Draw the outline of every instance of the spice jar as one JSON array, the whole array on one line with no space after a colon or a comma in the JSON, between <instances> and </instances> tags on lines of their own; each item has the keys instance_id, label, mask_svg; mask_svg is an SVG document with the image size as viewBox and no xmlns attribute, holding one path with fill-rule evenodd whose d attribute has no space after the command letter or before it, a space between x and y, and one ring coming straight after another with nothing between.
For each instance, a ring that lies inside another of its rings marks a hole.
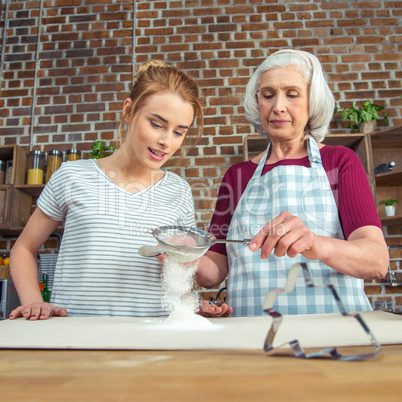
<instances>
[{"instance_id":1,"label":"spice jar","mask_svg":"<svg viewBox=\"0 0 402 402\"><path fill-rule=\"evenodd\" d=\"M67 150L65 156L65 161L72 161L81 159L81 151L80 151L76 149L69 149L71 150Z\"/></svg>"},{"instance_id":2,"label":"spice jar","mask_svg":"<svg viewBox=\"0 0 402 402\"><path fill-rule=\"evenodd\" d=\"M49 181L52 175L60 166L62 162L62 157L63 155L61 151L56 150L52 150L47 153L47 166L46 179L46 183Z\"/></svg>"},{"instance_id":3,"label":"spice jar","mask_svg":"<svg viewBox=\"0 0 402 402\"><path fill-rule=\"evenodd\" d=\"M28 166L27 179L27 184L43 184L44 168L45 159L45 155L43 152L36 150L29 152Z\"/></svg>"},{"instance_id":4,"label":"spice jar","mask_svg":"<svg viewBox=\"0 0 402 402\"><path fill-rule=\"evenodd\" d=\"M6 163L4 161L0 160L0 184L4 184L5 183L6 167Z\"/></svg>"},{"instance_id":5,"label":"spice jar","mask_svg":"<svg viewBox=\"0 0 402 402\"><path fill-rule=\"evenodd\" d=\"M12 180L13 166L13 160L8 160L6 163L6 169L5 180L5 184L12 184Z\"/></svg>"}]
</instances>

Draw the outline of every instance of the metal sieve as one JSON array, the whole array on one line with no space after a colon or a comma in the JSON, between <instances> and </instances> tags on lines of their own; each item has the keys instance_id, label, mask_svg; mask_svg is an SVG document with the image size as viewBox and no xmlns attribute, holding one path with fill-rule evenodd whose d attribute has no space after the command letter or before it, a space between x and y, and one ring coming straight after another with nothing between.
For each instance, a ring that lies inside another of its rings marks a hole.
<instances>
[{"instance_id":1,"label":"metal sieve","mask_svg":"<svg viewBox=\"0 0 402 402\"><path fill-rule=\"evenodd\" d=\"M244 245L248 245L252 239L237 240L225 239L219 239L207 232L196 228L181 226L163 226L152 230L151 233L159 243L160 247L166 254L181 262L188 262L193 261L201 257L210 247L216 243L240 243ZM151 256L155 256L160 253L160 249L155 247L143 247L138 250L141 255Z\"/></svg>"}]
</instances>

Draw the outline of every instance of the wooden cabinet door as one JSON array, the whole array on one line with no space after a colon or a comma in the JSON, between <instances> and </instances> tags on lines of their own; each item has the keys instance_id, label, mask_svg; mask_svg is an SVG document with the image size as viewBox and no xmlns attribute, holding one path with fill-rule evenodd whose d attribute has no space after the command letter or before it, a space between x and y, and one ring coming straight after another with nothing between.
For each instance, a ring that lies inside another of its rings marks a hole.
<instances>
[{"instance_id":1,"label":"wooden cabinet door","mask_svg":"<svg viewBox=\"0 0 402 402\"><path fill-rule=\"evenodd\" d=\"M0 229L4 229L8 228L9 225L10 213L11 204L12 190L11 186L1 186L0 191Z\"/></svg>"}]
</instances>

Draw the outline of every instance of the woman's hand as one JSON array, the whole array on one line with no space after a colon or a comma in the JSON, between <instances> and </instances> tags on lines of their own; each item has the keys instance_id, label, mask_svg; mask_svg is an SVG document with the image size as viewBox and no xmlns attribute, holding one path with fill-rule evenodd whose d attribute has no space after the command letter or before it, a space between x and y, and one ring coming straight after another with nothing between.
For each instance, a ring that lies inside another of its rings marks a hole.
<instances>
[{"instance_id":1,"label":"woman's hand","mask_svg":"<svg viewBox=\"0 0 402 402\"><path fill-rule=\"evenodd\" d=\"M261 258L266 259L273 250L277 257L287 255L293 259L298 253L311 260L320 260L329 267L343 274L362 279L382 279L387 274L389 259L389 254L382 230L375 226L367 226L361 227L352 232L346 240L316 235L305 226L301 219L287 212L283 212L274 219L266 224L252 240L249 247L252 252L261 249Z\"/></svg>"},{"instance_id":2,"label":"woman's hand","mask_svg":"<svg viewBox=\"0 0 402 402\"><path fill-rule=\"evenodd\" d=\"M62 308L57 308L48 303L44 302L36 302L34 303L18 307L11 312L8 319L12 320L18 317L23 317L30 320L44 320L52 316L58 316L63 317L67 315L66 309Z\"/></svg>"},{"instance_id":3,"label":"woman's hand","mask_svg":"<svg viewBox=\"0 0 402 402\"><path fill-rule=\"evenodd\" d=\"M230 307L225 303L220 306L218 306L212 303L210 303L206 300L203 300L200 305L200 308L198 314L199 314L205 317L229 317L233 310L232 307Z\"/></svg>"},{"instance_id":4,"label":"woman's hand","mask_svg":"<svg viewBox=\"0 0 402 402\"><path fill-rule=\"evenodd\" d=\"M294 258L296 255L301 254L311 260L319 258L317 243L318 243L318 237L308 229L300 218L285 211L279 215L274 219L267 223L251 241L249 247L250 251L255 251L261 248L261 258L266 259L273 250L276 257L281 257L287 254L289 257Z\"/></svg>"}]
</instances>

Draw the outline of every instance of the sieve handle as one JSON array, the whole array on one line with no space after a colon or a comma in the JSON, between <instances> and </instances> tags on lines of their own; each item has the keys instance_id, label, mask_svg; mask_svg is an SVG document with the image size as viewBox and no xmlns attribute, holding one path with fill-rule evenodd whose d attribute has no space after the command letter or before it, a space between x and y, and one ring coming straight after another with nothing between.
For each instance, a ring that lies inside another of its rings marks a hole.
<instances>
[{"instance_id":1,"label":"sieve handle","mask_svg":"<svg viewBox=\"0 0 402 402\"><path fill-rule=\"evenodd\" d=\"M142 256L149 257L156 257L164 253L162 249L160 247L154 246L143 246L138 249L138 254Z\"/></svg>"},{"instance_id":2,"label":"sieve handle","mask_svg":"<svg viewBox=\"0 0 402 402\"><path fill-rule=\"evenodd\" d=\"M250 244L251 240L251 239L236 240L230 239L216 239L215 243L240 243L246 246L246 245Z\"/></svg>"}]
</instances>

